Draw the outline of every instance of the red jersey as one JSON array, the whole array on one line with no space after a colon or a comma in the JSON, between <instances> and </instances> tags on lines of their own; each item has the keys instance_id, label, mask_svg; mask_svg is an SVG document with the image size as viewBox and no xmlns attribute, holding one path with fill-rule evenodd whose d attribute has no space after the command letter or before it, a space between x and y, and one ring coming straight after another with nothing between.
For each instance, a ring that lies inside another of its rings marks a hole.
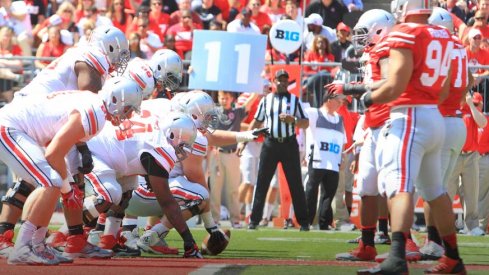
<instances>
[{"instance_id":1,"label":"red jersey","mask_svg":"<svg viewBox=\"0 0 489 275\"><path fill-rule=\"evenodd\" d=\"M358 113L350 112L347 107L346 105L342 105L337 111L338 114L342 116L344 125L345 133L347 139L347 143L345 144L345 148L348 148L352 146L353 142L353 134L357 123L359 119L359 115Z\"/></svg>"},{"instance_id":2,"label":"red jersey","mask_svg":"<svg viewBox=\"0 0 489 275\"><path fill-rule=\"evenodd\" d=\"M388 104L392 106L407 105L438 104L439 97L442 89L442 85L448 74L451 62L451 54L454 43L448 30L445 28L437 26L412 23L403 23L394 27L388 36L387 40L391 49L407 49L412 52L413 60L413 71L406 90L396 99Z\"/></svg>"},{"instance_id":3,"label":"red jersey","mask_svg":"<svg viewBox=\"0 0 489 275\"><path fill-rule=\"evenodd\" d=\"M380 61L381 59L389 57L389 49L388 44L386 41L386 37L384 37L372 48L368 50L369 58L367 66L367 76L370 76L370 79L365 79L364 82L367 83L371 83L382 80ZM382 126L390 117L390 107L386 104L372 104L365 113L364 127L375 128Z\"/></svg>"},{"instance_id":4,"label":"red jersey","mask_svg":"<svg viewBox=\"0 0 489 275\"><path fill-rule=\"evenodd\" d=\"M452 71L450 87L450 91L448 96L446 100L441 104L439 106L440 113L444 116L455 116L459 110L462 98L465 94L466 88L468 84L468 64L467 53L460 39L454 36L454 49L452 53L452 63L451 67Z\"/></svg>"},{"instance_id":5,"label":"red jersey","mask_svg":"<svg viewBox=\"0 0 489 275\"><path fill-rule=\"evenodd\" d=\"M157 15L158 14L150 13L149 16L149 30L153 30L152 31L160 36L161 41L164 41L165 37L165 35L169 27L170 23L170 17L167 13L162 12Z\"/></svg>"},{"instance_id":6,"label":"red jersey","mask_svg":"<svg viewBox=\"0 0 489 275\"><path fill-rule=\"evenodd\" d=\"M485 154L489 153L489 122L483 129L482 131L479 131L479 135L478 150L480 154ZM486 119L488 119L489 117L488 115L486 115Z\"/></svg>"},{"instance_id":7,"label":"red jersey","mask_svg":"<svg viewBox=\"0 0 489 275\"><path fill-rule=\"evenodd\" d=\"M462 106L463 119L466 127L467 133L466 140L464 145L462 149L463 152L476 151L478 148L478 139L479 141L478 132L478 126L474 119L468 106L465 104L463 108Z\"/></svg>"},{"instance_id":8,"label":"red jersey","mask_svg":"<svg viewBox=\"0 0 489 275\"><path fill-rule=\"evenodd\" d=\"M192 49L193 41L193 29L198 29L198 26L194 24L194 27L192 28L188 26L184 26L180 23L170 27L167 32L175 37L175 48L184 55L186 52L191 50ZM185 57L181 56L182 60Z\"/></svg>"},{"instance_id":9,"label":"red jersey","mask_svg":"<svg viewBox=\"0 0 489 275\"><path fill-rule=\"evenodd\" d=\"M252 16L251 19L252 22L257 25L260 30L262 30L264 25L272 26L272 22L268 14L261 12L257 12L259 13L255 16Z\"/></svg>"},{"instance_id":10,"label":"red jersey","mask_svg":"<svg viewBox=\"0 0 489 275\"><path fill-rule=\"evenodd\" d=\"M485 49L479 49L479 51L475 52L470 51L470 47L468 46L467 45L466 49L468 64L476 66L481 65L489 65L489 51ZM474 73L480 74L486 71L483 69L471 69L471 72Z\"/></svg>"}]
</instances>

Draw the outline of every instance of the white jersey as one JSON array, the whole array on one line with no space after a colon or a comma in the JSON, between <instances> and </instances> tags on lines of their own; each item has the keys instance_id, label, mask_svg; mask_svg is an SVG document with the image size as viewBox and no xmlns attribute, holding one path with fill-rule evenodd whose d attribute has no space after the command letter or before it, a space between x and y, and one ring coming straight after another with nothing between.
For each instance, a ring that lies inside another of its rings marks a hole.
<instances>
[{"instance_id":1,"label":"white jersey","mask_svg":"<svg viewBox=\"0 0 489 275\"><path fill-rule=\"evenodd\" d=\"M102 84L108 76L110 65L109 61L104 53L97 48L93 47L85 46L83 47L77 47L69 49L61 56L53 61L36 76L28 85L18 92L20 96L24 96L41 93L46 94L59 91L74 90L78 90L78 80L75 71L75 64L78 62L84 62L97 70L102 79Z\"/></svg>"},{"instance_id":2,"label":"white jersey","mask_svg":"<svg viewBox=\"0 0 489 275\"><path fill-rule=\"evenodd\" d=\"M88 146L94 156L101 160L116 172L118 177L134 175L146 175L146 171L142 165L140 159L141 155L146 152L152 155L156 160L160 166L170 173L176 162L177 158L173 148L166 140L159 137L159 131L144 132L125 134L132 130L120 130L122 129L108 124L98 136L88 142Z\"/></svg>"},{"instance_id":3,"label":"white jersey","mask_svg":"<svg viewBox=\"0 0 489 275\"><path fill-rule=\"evenodd\" d=\"M208 145L208 141L206 137L201 133L198 130L196 139L193 145L192 144L192 148L191 152L188 148L185 148L185 151L194 155L204 157L207 155ZM180 176L184 176L183 168L181 162L177 162L179 163L176 163L174 168L170 173L170 178L175 178Z\"/></svg>"},{"instance_id":4,"label":"white jersey","mask_svg":"<svg viewBox=\"0 0 489 275\"><path fill-rule=\"evenodd\" d=\"M85 141L98 134L105 125L106 117L106 111L102 100L95 94L89 91L65 91L55 93L48 95L34 95L24 100L11 103L0 110L0 125L13 128L24 132L42 146L47 146L52 139L68 120L69 115L76 109L81 115L82 124L85 132L85 138L80 141Z\"/></svg>"}]
</instances>

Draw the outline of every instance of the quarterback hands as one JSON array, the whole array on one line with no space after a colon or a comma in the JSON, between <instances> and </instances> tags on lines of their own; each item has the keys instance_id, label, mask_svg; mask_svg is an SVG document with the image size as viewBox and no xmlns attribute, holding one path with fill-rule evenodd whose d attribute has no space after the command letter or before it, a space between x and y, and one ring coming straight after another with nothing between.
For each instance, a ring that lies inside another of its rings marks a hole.
<instances>
[{"instance_id":1,"label":"quarterback hands","mask_svg":"<svg viewBox=\"0 0 489 275\"><path fill-rule=\"evenodd\" d=\"M215 227L207 228L206 227L206 231L210 234L209 242L220 243L225 241L226 239L225 235L224 234L218 227L219 226L213 226Z\"/></svg>"},{"instance_id":2,"label":"quarterback hands","mask_svg":"<svg viewBox=\"0 0 489 275\"><path fill-rule=\"evenodd\" d=\"M77 185L72 184L71 186L72 190L67 193L63 193L61 194L63 207L64 206L68 209L82 209L83 205L84 193L79 189Z\"/></svg>"},{"instance_id":3,"label":"quarterback hands","mask_svg":"<svg viewBox=\"0 0 489 275\"><path fill-rule=\"evenodd\" d=\"M239 143L253 141L260 137L261 136L265 136L269 134L268 129L269 128L258 128L260 129L248 130L250 131L237 132L236 135L236 141Z\"/></svg>"},{"instance_id":4,"label":"quarterback hands","mask_svg":"<svg viewBox=\"0 0 489 275\"><path fill-rule=\"evenodd\" d=\"M87 145L85 144L81 144L83 145L78 145L77 148L81 155L82 159L82 166L78 167L78 171L83 174L89 174L93 169L94 168L92 156L90 151Z\"/></svg>"}]
</instances>

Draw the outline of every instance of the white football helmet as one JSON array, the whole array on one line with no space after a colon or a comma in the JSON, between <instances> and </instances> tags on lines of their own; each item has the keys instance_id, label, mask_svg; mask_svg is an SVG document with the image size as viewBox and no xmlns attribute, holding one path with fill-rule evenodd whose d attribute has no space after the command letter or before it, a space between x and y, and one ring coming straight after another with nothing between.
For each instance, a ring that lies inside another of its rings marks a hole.
<instances>
[{"instance_id":1,"label":"white football helmet","mask_svg":"<svg viewBox=\"0 0 489 275\"><path fill-rule=\"evenodd\" d=\"M353 29L352 42L354 46L356 52L362 52L365 47L367 46L376 44L380 39L388 34L396 22L394 17L386 11L379 9L373 9L365 12L359 19L357 23Z\"/></svg>"},{"instance_id":2,"label":"white football helmet","mask_svg":"<svg viewBox=\"0 0 489 275\"><path fill-rule=\"evenodd\" d=\"M178 89L182 80L183 63L179 55L173 51L168 49L162 49L155 52L154 54L148 62L153 71L155 77L158 85L159 85L158 89L165 88L170 90L174 90Z\"/></svg>"},{"instance_id":3,"label":"white football helmet","mask_svg":"<svg viewBox=\"0 0 489 275\"><path fill-rule=\"evenodd\" d=\"M111 120L114 125L118 125L126 119L130 118L132 111L139 113L142 100L142 93L138 85L133 81L121 76L117 76L107 80L102 88L98 93L104 102L107 112L114 118Z\"/></svg>"},{"instance_id":4,"label":"white football helmet","mask_svg":"<svg viewBox=\"0 0 489 275\"><path fill-rule=\"evenodd\" d=\"M184 112L192 118L196 126L201 132L210 131L210 132L217 128L218 123L220 118L218 108L216 108L215 104L211 96L204 92L199 90L195 90L185 93L181 93L182 95L175 100L172 99L172 108L177 111L179 110Z\"/></svg>"},{"instance_id":5,"label":"white football helmet","mask_svg":"<svg viewBox=\"0 0 489 275\"><path fill-rule=\"evenodd\" d=\"M141 89L143 95L143 99L146 99L150 97L155 88L155 80L153 72L145 60L139 58L135 58L129 62L126 71L124 72L124 76L128 77L137 83Z\"/></svg>"},{"instance_id":6,"label":"white football helmet","mask_svg":"<svg viewBox=\"0 0 489 275\"><path fill-rule=\"evenodd\" d=\"M179 161L183 160L187 157L186 151L192 152L192 147L197 135L197 129L192 119L187 115L183 113L177 112L171 112L164 120L159 122L159 139L160 141L163 137L174 149L177 157Z\"/></svg>"},{"instance_id":7,"label":"white football helmet","mask_svg":"<svg viewBox=\"0 0 489 275\"><path fill-rule=\"evenodd\" d=\"M127 66L130 56L128 40L126 38L123 32L117 28L112 26L99 26L93 30L90 36L89 40L89 44L99 48L106 54L111 66L111 70L116 72L118 76L122 75Z\"/></svg>"},{"instance_id":8,"label":"white football helmet","mask_svg":"<svg viewBox=\"0 0 489 275\"><path fill-rule=\"evenodd\" d=\"M455 32L454 28L454 24L451 16L449 12L445 9L438 7L434 7L431 15L428 20L428 24L429 23L433 25L441 26L447 28L452 34Z\"/></svg>"},{"instance_id":9,"label":"white football helmet","mask_svg":"<svg viewBox=\"0 0 489 275\"><path fill-rule=\"evenodd\" d=\"M410 15L420 14L424 14L429 15L432 13L432 0L391 0L391 11L397 21L404 22L405 18Z\"/></svg>"}]
</instances>

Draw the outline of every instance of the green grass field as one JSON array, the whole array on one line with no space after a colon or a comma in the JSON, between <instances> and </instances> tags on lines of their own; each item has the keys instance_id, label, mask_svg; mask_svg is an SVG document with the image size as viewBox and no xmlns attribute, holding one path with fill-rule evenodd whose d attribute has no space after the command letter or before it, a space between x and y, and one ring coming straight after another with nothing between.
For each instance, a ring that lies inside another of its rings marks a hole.
<instances>
[{"instance_id":1,"label":"green grass field","mask_svg":"<svg viewBox=\"0 0 489 275\"><path fill-rule=\"evenodd\" d=\"M355 248L357 244L348 244L347 240L352 239L360 235L359 231L346 233L331 231L320 231L300 232L296 229L290 229L286 230L269 228L261 228L257 230L232 230L230 243L226 250L219 256L206 256L210 258L253 259L281 259L294 260L303 264L309 261L326 260L333 261L337 253L346 252ZM227 268L225 273L236 274L262 274L266 273L273 274L304 274L307 269L307 274L324 274L325 270L330 274L354 274L359 268L355 266L267 266L234 266ZM458 235L461 256L466 264L489 265L489 237L475 237ZM167 238L169 246L182 247L182 241L176 232L171 232ZM200 228L194 228L192 231L196 240L202 240L207 232ZM388 245L376 245L379 254L390 250ZM423 268L410 268L411 274L422 274ZM418 241L423 243L425 234L414 234ZM489 274L489 269L484 271L472 271L468 274Z\"/></svg>"}]
</instances>

